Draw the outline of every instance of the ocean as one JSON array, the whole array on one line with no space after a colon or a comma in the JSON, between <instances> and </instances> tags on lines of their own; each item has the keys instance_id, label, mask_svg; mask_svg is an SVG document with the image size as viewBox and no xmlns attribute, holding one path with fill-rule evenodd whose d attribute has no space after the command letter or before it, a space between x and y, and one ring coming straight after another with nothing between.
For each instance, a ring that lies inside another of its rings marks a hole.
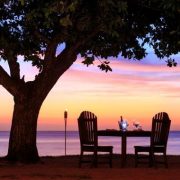
<instances>
[{"instance_id":1,"label":"ocean","mask_svg":"<svg viewBox=\"0 0 180 180\"><path fill-rule=\"evenodd\" d=\"M37 136L37 145L38 151L40 156L60 156L65 154L65 135L63 131L38 131ZM80 150L80 146L79 137L78 131L67 131L67 135L66 154L69 155L75 155L79 154ZM167 150L167 154L172 155L180 155L180 131L171 131L169 135ZM119 137L99 137L98 142L99 140L99 145L111 145L114 147L113 152L119 154L121 151L121 138ZM150 139L146 137L136 137L132 138L128 138L127 141L127 153L129 154L133 154L134 152L134 145L148 145L150 141ZM1 131L0 134L0 156L4 156L7 154L8 148L9 132L7 131Z\"/></svg>"}]
</instances>

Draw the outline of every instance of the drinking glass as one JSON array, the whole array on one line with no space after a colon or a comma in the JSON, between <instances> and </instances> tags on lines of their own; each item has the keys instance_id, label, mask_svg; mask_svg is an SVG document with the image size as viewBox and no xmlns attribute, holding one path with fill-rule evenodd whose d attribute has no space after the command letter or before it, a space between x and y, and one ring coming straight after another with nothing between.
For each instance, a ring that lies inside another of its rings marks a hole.
<instances>
[{"instance_id":1,"label":"drinking glass","mask_svg":"<svg viewBox=\"0 0 180 180\"><path fill-rule=\"evenodd\" d=\"M134 130L142 130L142 128L139 122L137 121L135 121L133 122Z\"/></svg>"}]
</instances>

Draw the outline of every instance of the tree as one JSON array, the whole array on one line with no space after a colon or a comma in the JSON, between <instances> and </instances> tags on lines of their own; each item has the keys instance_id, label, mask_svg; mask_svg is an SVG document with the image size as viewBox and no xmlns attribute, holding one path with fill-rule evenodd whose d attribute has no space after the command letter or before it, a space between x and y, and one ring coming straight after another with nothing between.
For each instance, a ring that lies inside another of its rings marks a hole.
<instances>
[{"instance_id":1,"label":"tree","mask_svg":"<svg viewBox=\"0 0 180 180\"><path fill-rule=\"evenodd\" d=\"M166 0L122 0L118 1L114 0L51 0L47 1L43 0L1 0L0 5L0 58L8 63L10 72L6 72L0 65L0 83L14 98L14 107L7 158L10 160L26 162L37 161L39 158L36 143L36 135L38 115L42 104L48 94L60 77L76 61L78 54L85 58L83 63L87 65L93 64L94 60L100 58L107 59L103 61L97 66L102 70L107 72L112 70L109 65L108 56L116 57L120 54L126 58L139 60L146 56L146 51L143 45L148 44L153 47L156 55L160 58L168 57L168 66L176 65L176 63L171 57L172 54L177 54L180 49L180 27L178 19L180 19L180 11L179 0L174 0L170 1ZM18 60L19 54L23 57L25 61L29 61L39 69L39 74L35 77L34 81L25 81L24 77L20 77L20 68ZM65 44L65 48L60 53L57 49L61 44Z\"/></svg>"}]
</instances>

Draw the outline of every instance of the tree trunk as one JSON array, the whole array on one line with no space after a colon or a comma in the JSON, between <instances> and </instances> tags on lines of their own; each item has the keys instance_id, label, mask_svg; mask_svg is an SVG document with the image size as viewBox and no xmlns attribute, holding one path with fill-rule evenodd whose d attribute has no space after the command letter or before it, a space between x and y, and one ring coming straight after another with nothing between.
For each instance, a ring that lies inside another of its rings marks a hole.
<instances>
[{"instance_id":1,"label":"tree trunk","mask_svg":"<svg viewBox=\"0 0 180 180\"><path fill-rule=\"evenodd\" d=\"M38 152L36 144L37 124L37 121L40 108L42 103L38 103L38 99L31 98L27 98L15 97L15 102L13 115L11 129L9 143L9 147L7 157L8 160L13 161L18 161L26 163L36 162L40 159L39 158Z\"/></svg>"}]
</instances>

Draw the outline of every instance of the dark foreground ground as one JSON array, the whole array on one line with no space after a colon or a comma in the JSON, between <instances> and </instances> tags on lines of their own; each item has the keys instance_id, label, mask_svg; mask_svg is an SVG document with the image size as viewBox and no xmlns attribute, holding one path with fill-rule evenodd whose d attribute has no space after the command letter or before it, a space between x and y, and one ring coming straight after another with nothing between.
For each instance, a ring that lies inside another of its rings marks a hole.
<instances>
[{"instance_id":1,"label":"dark foreground ground","mask_svg":"<svg viewBox=\"0 0 180 180\"><path fill-rule=\"evenodd\" d=\"M22 164L18 163L14 164L10 164L2 158L0 160L0 180L59 180L69 180L73 179L78 180L88 180L94 179L101 180L112 180L110 179L126 180L180 180L180 156L168 156L169 168L166 168L162 165L158 165L157 168L149 168L147 164L143 164L136 168L134 166L134 156L128 154L128 160L126 168L121 168L120 163L120 155L113 155L113 168L109 168L108 164L99 164L98 168L93 168L88 164L84 164L82 168L78 168L78 156L69 156L63 157L65 156L55 157L42 157L40 162L36 164Z\"/></svg>"}]
</instances>

